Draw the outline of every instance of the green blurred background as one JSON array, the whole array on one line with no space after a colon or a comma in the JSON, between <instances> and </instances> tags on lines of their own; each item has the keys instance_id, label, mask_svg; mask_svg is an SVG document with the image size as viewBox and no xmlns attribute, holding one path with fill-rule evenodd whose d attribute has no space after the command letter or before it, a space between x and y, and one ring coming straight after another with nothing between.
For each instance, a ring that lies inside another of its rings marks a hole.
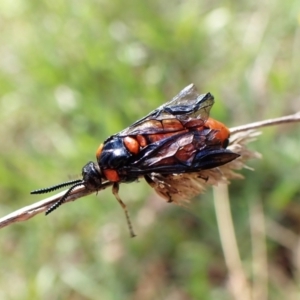
<instances>
[{"instance_id":1,"label":"green blurred background","mask_svg":"<svg viewBox=\"0 0 300 300\"><path fill-rule=\"evenodd\" d=\"M1 0L0 5L0 168L1 216L41 199L28 193L32 190L80 177L81 169L86 162L94 160L97 147L104 139L126 127L158 106L170 99L189 83L194 82L201 93L210 91L216 99L211 115L231 127L269 118L286 115L300 110L300 4L299 0L283 1L149 1L128 0L47 1ZM66 205L47 217L42 214L26 222L14 224L1 230L0 269L0 299L192 299L232 299L227 283L228 276L217 226L211 190L194 200L188 208L167 204L150 189L144 181L121 186L120 195L128 206L137 237L130 239L122 210L109 189ZM249 146L263 154L263 160L248 162L256 171L242 170L245 180L234 181L230 186L231 208L244 269L249 282L254 281L252 267L251 233L249 229L249 218L253 203L262 204L266 223L272 220L274 226L268 227L266 236L268 253L269 275L268 281L269 299L296 299L300 266L297 249L300 229L300 189L299 185L300 163L300 125L296 124L264 129L262 136ZM290 245L276 237L276 225L290 235Z\"/></svg>"}]
</instances>

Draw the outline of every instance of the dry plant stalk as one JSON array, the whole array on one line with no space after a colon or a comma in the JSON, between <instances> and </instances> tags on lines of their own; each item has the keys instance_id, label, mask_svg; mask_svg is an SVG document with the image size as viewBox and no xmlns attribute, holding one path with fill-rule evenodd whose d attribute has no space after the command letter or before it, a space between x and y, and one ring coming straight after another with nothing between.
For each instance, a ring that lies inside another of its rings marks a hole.
<instances>
[{"instance_id":1,"label":"dry plant stalk","mask_svg":"<svg viewBox=\"0 0 300 300\"><path fill-rule=\"evenodd\" d=\"M245 272L243 268L235 233L233 221L231 213L228 189L228 186L225 184L221 184L213 188L214 196L214 203L220 238L224 256L225 261L228 271L228 279L227 283L228 289L232 295L234 300L251 300L251 288L249 283Z\"/></svg>"},{"instance_id":2,"label":"dry plant stalk","mask_svg":"<svg viewBox=\"0 0 300 300\"><path fill-rule=\"evenodd\" d=\"M246 144L251 141L259 134L253 130L263 127L300 121L300 112L295 114L275 119L271 119L259 122L247 124L242 126L231 128L230 130L232 134L230 145L228 148L234 152L241 154L241 157L223 166L217 168L196 173L194 177L191 175L190 184L194 187L189 191L187 190L184 182L189 177L185 177L180 183L182 191L174 191L179 194L186 192L191 196L201 193L207 185L214 185L219 182L228 183L229 179L237 178L241 178L241 175L233 171L246 167L245 162L251 158L257 158L260 156L257 152L253 152L247 149ZM0 229L13 223L27 220L39 213L44 212L53 204L59 200L66 191L64 191L13 212L5 216L0 219ZM88 190L84 187L76 187L70 194L64 203L76 200L80 198L95 192L100 192L95 190ZM168 189L168 178L164 178L163 187L159 184L163 183L158 180L156 186L153 187L157 190L157 192L163 195L165 189ZM113 185L109 182L102 185L101 190ZM180 202L177 196L175 203ZM180 176L178 178L180 181Z\"/></svg>"},{"instance_id":3,"label":"dry plant stalk","mask_svg":"<svg viewBox=\"0 0 300 300\"><path fill-rule=\"evenodd\" d=\"M218 225L220 235L221 243L228 272L228 288L235 300L268 299L268 279L267 254L265 238L266 234L265 229L265 223L262 208L259 204L252 208L250 217L253 255L253 264L254 280L252 284L248 281L246 273L243 268L235 233L230 207L230 203L228 193L228 186L223 184L214 187L214 202ZM252 130L262 127L294 122L299 122L300 116L299 111L297 114L275 119L258 122L239 127L231 128L234 137L236 133L247 133L243 131L248 129ZM250 151L247 158L255 157L260 155ZM246 147L242 152L247 151ZM231 151L237 151L233 149Z\"/></svg>"}]
</instances>

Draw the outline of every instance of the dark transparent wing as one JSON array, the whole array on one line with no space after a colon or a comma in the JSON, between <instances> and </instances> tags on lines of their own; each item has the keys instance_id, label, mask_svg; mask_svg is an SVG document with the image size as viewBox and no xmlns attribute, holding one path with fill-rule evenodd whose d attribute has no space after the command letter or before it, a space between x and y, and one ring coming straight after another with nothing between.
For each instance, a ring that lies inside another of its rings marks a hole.
<instances>
[{"instance_id":1,"label":"dark transparent wing","mask_svg":"<svg viewBox=\"0 0 300 300\"><path fill-rule=\"evenodd\" d=\"M177 95L173 99L167 103L158 108L157 110L161 111L161 116L164 116L165 114L169 114L177 116L181 116L178 118L184 120L188 118L200 118L205 120L209 117L209 113L212 106L214 102L214 98L210 93L204 94L199 95L199 94L194 84L190 84L190 85L186 87Z\"/></svg>"},{"instance_id":2,"label":"dark transparent wing","mask_svg":"<svg viewBox=\"0 0 300 300\"><path fill-rule=\"evenodd\" d=\"M199 119L203 121L207 120L211 108L214 102L214 98L210 93L199 95L199 94L194 84L191 84L186 87L170 101L164 104L130 126L117 134L120 136L143 134L150 134L166 132L175 132L182 129L184 123L192 119ZM164 126L164 123L173 124L169 126ZM179 121L182 125L177 125Z\"/></svg>"},{"instance_id":3,"label":"dark transparent wing","mask_svg":"<svg viewBox=\"0 0 300 300\"><path fill-rule=\"evenodd\" d=\"M253 140L260 133L253 131L255 132L242 132L234 134L231 138L230 144L227 149L234 151L238 157L239 154L241 156L225 165L216 168L188 173L176 174L161 174L153 172L145 176L146 181L156 190L156 192L169 202L174 202L178 204L184 204L196 196L204 192L207 187L223 183L228 184L230 179L244 178L243 176L235 171L248 167L244 163L251 158L258 158L261 156L256 152L250 151L246 146L247 142Z\"/></svg>"},{"instance_id":4,"label":"dark transparent wing","mask_svg":"<svg viewBox=\"0 0 300 300\"><path fill-rule=\"evenodd\" d=\"M143 149L138 155L133 157L128 166L124 168L125 173L134 176L146 175L152 172L163 174L176 174L192 172L218 167L238 157L239 155L223 148L219 140L214 138L217 131L206 129L205 130L188 132L178 134L151 144Z\"/></svg>"}]
</instances>

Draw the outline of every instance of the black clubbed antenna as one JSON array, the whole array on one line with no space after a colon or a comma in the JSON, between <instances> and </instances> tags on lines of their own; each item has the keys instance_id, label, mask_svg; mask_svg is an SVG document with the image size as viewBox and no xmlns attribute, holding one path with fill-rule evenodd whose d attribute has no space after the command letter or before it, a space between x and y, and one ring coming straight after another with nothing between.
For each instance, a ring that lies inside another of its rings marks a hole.
<instances>
[{"instance_id":1,"label":"black clubbed antenna","mask_svg":"<svg viewBox=\"0 0 300 300\"><path fill-rule=\"evenodd\" d=\"M96 191L100 188L102 184L102 180L101 173L99 166L92 162L88 162L82 169L82 179L74 180L62 183L51 187L45 188L40 189L32 191L31 194L42 194L51 192L64 187L72 185L59 200L49 207L46 211L46 215L47 215L56 209L62 204L64 203L70 194L75 188L79 186L83 186L87 189L92 191Z\"/></svg>"},{"instance_id":2,"label":"black clubbed antenna","mask_svg":"<svg viewBox=\"0 0 300 300\"><path fill-rule=\"evenodd\" d=\"M84 181L82 180L77 180L77 182L71 187L69 189L63 196L60 200L56 202L51 206L48 208L45 214L47 215L49 214L60 206L67 198L71 192L74 188L84 184Z\"/></svg>"},{"instance_id":3,"label":"black clubbed antenna","mask_svg":"<svg viewBox=\"0 0 300 300\"><path fill-rule=\"evenodd\" d=\"M84 180L80 179L76 180L74 180L62 183L51 187L45 188L40 189L32 191L31 194L41 194L48 193L67 186L72 185L62 197L61 199L56 202L51 206L48 208L45 214L47 215L59 207L67 198L73 189L78 186L83 185L84 185Z\"/></svg>"},{"instance_id":4,"label":"black clubbed antenna","mask_svg":"<svg viewBox=\"0 0 300 300\"><path fill-rule=\"evenodd\" d=\"M62 183L51 187L39 189L37 190L31 191L31 194L42 194L51 192L56 190L67 186L76 184L81 183L82 183L82 179L76 179L78 180L74 180Z\"/></svg>"}]
</instances>

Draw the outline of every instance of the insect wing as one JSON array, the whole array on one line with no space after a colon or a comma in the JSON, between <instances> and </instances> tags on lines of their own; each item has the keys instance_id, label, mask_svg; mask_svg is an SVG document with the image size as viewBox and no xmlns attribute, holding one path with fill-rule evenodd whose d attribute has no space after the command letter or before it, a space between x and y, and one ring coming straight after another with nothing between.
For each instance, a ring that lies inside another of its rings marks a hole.
<instances>
[{"instance_id":1,"label":"insect wing","mask_svg":"<svg viewBox=\"0 0 300 300\"><path fill-rule=\"evenodd\" d=\"M199 95L199 94L194 84L191 84L186 87L170 101L159 107L118 134L120 136L144 134L152 134L159 133L176 132L184 128L184 123L192 119L201 119L203 124L208 119L210 110L214 102L214 98L210 93Z\"/></svg>"},{"instance_id":2,"label":"insect wing","mask_svg":"<svg viewBox=\"0 0 300 300\"><path fill-rule=\"evenodd\" d=\"M233 178L240 179L244 177L235 171L244 168L248 168L245 163L252 158L259 158L261 157L259 153L250 151L246 146L247 142L252 141L256 136L260 134L259 132L252 131L250 132L239 132L232 135L228 149L233 150L238 158L225 165L215 168L188 173L176 174L161 174L153 172L144 177L146 180L157 193L169 202L173 202L177 204L184 204L188 202L196 196L204 192L207 187L219 184L221 183L228 184L228 180Z\"/></svg>"},{"instance_id":3,"label":"insect wing","mask_svg":"<svg viewBox=\"0 0 300 300\"><path fill-rule=\"evenodd\" d=\"M157 109L163 112L169 113L178 117L183 120L190 118L200 118L205 121L208 118L210 110L214 102L214 98L210 93L199 95L199 94L194 84L190 84L190 85L186 87L177 95L173 99L167 103L161 106L161 107Z\"/></svg>"},{"instance_id":4,"label":"insect wing","mask_svg":"<svg viewBox=\"0 0 300 300\"><path fill-rule=\"evenodd\" d=\"M177 174L197 171L217 167L231 161L239 156L229 150L222 148L218 139L214 139L214 135L218 132L206 128L205 130L188 132L177 134L170 137L151 144L144 149L136 156L132 159L126 168L126 173L135 176L139 176L155 172L162 174Z\"/></svg>"}]
</instances>

